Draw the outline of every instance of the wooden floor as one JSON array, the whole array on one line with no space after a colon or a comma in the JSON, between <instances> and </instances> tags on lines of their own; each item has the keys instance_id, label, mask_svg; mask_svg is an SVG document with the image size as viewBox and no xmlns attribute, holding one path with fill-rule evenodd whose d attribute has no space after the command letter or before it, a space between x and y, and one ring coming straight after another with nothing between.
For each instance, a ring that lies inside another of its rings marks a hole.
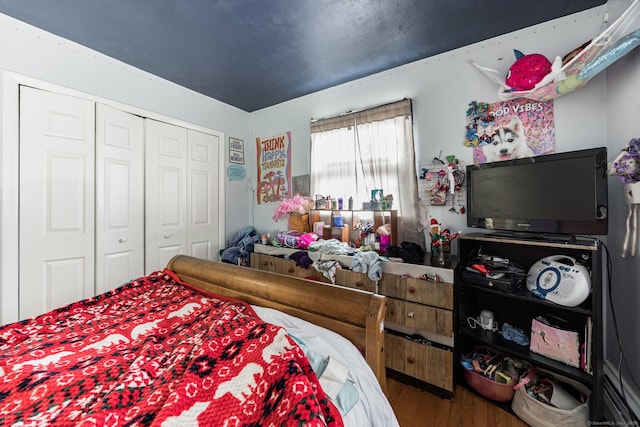
<instances>
[{"instance_id":1,"label":"wooden floor","mask_svg":"<svg viewBox=\"0 0 640 427\"><path fill-rule=\"evenodd\" d=\"M525 423L516 416L492 404L462 387L457 387L454 400L447 400L427 392L421 391L409 385L404 384L387 377L388 397L401 427L454 426L493 427L527 427Z\"/></svg>"}]
</instances>

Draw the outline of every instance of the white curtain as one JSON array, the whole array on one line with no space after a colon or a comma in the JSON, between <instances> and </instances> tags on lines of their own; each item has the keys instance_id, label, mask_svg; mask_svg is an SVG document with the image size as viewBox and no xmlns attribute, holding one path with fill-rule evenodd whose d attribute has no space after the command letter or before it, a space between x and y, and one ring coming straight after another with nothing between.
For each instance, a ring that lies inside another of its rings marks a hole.
<instances>
[{"instance_id":1,"label":"white curtain","mask_svg":"<svg viewBox=\"0 0 640 427\"><path fill-rule=\"evenodd\" d=\"M355 177L356 156L354 140L354 127L340 128L311 134L312 141L311 146L311 163L310 186L312 196L317 193L326 196L349 198L351 196L358 201L356 181L352 178Z\"/></svg>"},{"instance_id":2,"label":"white curtain","mask_svg":"<svg viewBox=\"0 0 640 427\"><path fill-rule=\"evenodd\" d=\"M398 242L410 241L423 245L424 237L419 228L419 212L413 136L413 126L410 99L360 112L312 123L311 138L311 168L310 181L312 194L329 195L336 198L342 197L346 200L350 197L354 197L354 209L360 209L363 202L371 200L371 190L382 189L385 195L389 194L393 195L393 209L398 210Z\"/></svg>"}]
</instances>

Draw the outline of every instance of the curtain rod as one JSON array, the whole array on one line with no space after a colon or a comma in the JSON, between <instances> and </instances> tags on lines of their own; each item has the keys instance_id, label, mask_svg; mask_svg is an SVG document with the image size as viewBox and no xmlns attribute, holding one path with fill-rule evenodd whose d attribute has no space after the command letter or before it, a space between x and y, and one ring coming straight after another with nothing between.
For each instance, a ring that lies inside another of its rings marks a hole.
<instances>
[{"instance_id":1,"label":"curtain rod","mask_svg":"<svg viewBox=\"0 0 640 427\"><path fill-rule=\"evenodd\" d=\"M354 114L368 110L376 108L394 104L403 101L407 100L411 101L411 99L406 97L399 100L373 106L364 108L357 110L350 110L341 114L329 117L318 118L318 119L311 118L310 121L312 123L322 120L333 118L342 117L350 114Z\"/></svg>"}]
</instances>

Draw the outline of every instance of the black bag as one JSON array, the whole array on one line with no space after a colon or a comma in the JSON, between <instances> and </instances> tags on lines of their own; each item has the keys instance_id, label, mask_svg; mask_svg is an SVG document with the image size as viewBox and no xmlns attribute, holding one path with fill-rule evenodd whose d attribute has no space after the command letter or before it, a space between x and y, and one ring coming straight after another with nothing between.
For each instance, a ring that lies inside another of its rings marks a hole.
<instances>
[{"instance_id":1,"label":"black bag","mask_svg":"<svg viewBox=\"0 0 640 427\"><path fill-rule=\"evenodd\" d=\"M425 252L423 248L419 245L415 243L406 241L401 243L400 255L402 259L406 262L411 263L423 263L425 256Z\"/></svg>"}]
</instances>

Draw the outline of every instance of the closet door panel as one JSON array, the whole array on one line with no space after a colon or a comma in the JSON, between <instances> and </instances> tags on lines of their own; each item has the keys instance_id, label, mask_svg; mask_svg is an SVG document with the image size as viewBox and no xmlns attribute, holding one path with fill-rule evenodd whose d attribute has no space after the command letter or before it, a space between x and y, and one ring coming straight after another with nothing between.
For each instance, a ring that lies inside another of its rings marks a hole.
<instances>
[{"instance_id":1,"label":"closet door panel","mask_svg":"<svg viewBox=\"0 0 640 427\"><path fill-rule=\"evenodd\" d=\"M20 168L19 183L20 189L19 204L19 316L22 320L94 294L94 167L95 145L94 129L95 117L93 102L64 95L56 94L27 87L20 87Z\"/></svg>"},{"instance_id":2,"label":"closet door panel","mask_svg":"<svg viewBox=\"0 0 640 427\"><path fill-rule=\"evenodd\" d=\"M164 268L170 258L174 255L187 253L187 228L186 224L187 198L187 129L153 120L145 119L146 128L145 191L145 272L147 273Z\"/></svg>"},{"instance_id":3,"label":"closet door panel","mask_svg":"<svg viewBox=\"0 0 640 427\"><path fill-rule=\"evenodd\" d=\"M220 141L219 136L204 133L189 129L188 134L188 165L189 179L187 184L188 192L188 216L189 220L187 233L189 250L189 254L198 257L212 260L217 259L220 248L218 242L219 234L218 230L219 216L218 172L219 165L218 152Z\"/></svg>"},{"instance_id":4,"label":"closet door panel","mask_svg":"<svg viewBox=\"0 0 640 427\"><path fill-rule=\"evenodd\" d=\"M143 160L144 134L144 119L99 103L96 107L96 273L96 293L101 293L112 289L131 279L144 275L144 164Z\"/></svg>"}]
</instances>

